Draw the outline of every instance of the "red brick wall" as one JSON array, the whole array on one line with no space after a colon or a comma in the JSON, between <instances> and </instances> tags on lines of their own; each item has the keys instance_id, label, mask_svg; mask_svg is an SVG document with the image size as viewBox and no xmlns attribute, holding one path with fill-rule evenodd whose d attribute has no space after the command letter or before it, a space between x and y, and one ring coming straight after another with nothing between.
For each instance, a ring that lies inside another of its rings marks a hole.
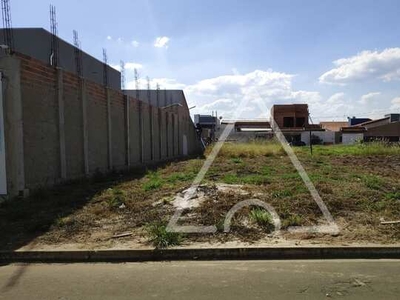
<instances>
[{"instance_id":1,"label":"red brick wall","mask_svg":"<svg viewBox=\"0 0 400 300\"><path fill-rule=\"evenodd\" d=\"M31 59L25 56L20 56L21 64L21 70L20 74L21 82L22 113L23 117L24 157L25 179L28 186L54 183L60 176L58 112L58 103L56 95L56 69L45 66L37 60Z\"/></svg>"},{"instance_id":2,"label":"red brick wall","mask_svg":"<svg viewBox=\"0 0 400 300\"><path fill-rule=\"evenodd\" d=\"M88 147L88 156L89 172L93 174L96 170L105 171L109 169L107 90L103 86L87 80L82 81L76 74L56 69L39 61L17 53L20 60L21 96L23 115L23 129L25 172L26 187L31 188L40 185L49 185L61 180L60 127L58 95L58 73L62 73L62 88L64 115L65 157L67 178L76 178L85 175L84 146L84 132L82 90L86 100L86 112ZM172 147L176 155L182 146L182 138L177 137L179 121L179 133L187 135L189 146L193 153L199 150L193 125L188 117L188 110L181 107L177 109L168 109L161 111L161 121L162 158L166 158L166 141L169 140L169 159L173 156ZM111 136L112 159L113 167L122 168L127 166L127 147L126 108L124 95L119 91L109 90L110 102ZM139 113L142 117L143 157L145 162L149 162L151 158L150 105L129 97L130 108L129 113L130 160L132 165L140 164L140 138ZM153 113L154 135L153 140L154 161L159 159L158 108L153 107ZM175 132L172 131L172 112L178 113L180 117L175 116ZM175 141L181 144L172 146L173 135ZM168 114L168 135L166 128L166 118Z\"/></svg>"}]
</instances>

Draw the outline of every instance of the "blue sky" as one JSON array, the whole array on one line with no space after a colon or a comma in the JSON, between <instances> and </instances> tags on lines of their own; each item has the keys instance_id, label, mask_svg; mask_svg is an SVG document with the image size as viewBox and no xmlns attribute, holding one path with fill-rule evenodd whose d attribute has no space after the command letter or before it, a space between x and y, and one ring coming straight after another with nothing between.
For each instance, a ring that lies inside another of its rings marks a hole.
<instances>
[{"instance_id":1,"label":"blue sky","mask_svg":"<svg viewBox=\"0 0 400 300\"><path fill-rule=\"evenodd\" d=\"M193 112L209 113L214 109L227 118L232 115L241 99L248 98L249 102L240 117L255 118L268 117L268 110L258 108L260 100L268 107L274 103L308 103L314 120L340 120L353 115L375 118L387 112L400 112L400 23L398 16L400 9L400 1L316 0L254 0L250 1L238 0L149 0L100 2L83 0L55 1L51 2L56 6L59 32L60 37L72 42L72 30L76 29L79 33L83 50L101 59L103 47L107 49L109 62L117 66L122 58L126 64L127 86L133 89L133 68L137 67L142 78L149 76L154 89L156 82L166 88L184 88L189 104L198 106ZM23 0L11 0L12 21L14 27L43 27L49 30L49 2L39 0L29 6ZM144 79L140 84L145 88Z\"/></svg>"}]
</instances>

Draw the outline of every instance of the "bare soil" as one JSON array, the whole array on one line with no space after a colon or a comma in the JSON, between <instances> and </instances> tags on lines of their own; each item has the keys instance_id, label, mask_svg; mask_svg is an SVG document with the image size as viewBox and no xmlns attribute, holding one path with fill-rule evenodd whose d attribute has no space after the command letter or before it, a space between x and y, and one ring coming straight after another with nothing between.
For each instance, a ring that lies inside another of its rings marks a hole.
<instances>
[{"instance_id":1,"label":"bare soil","mask_svg":"<svg viewBox=\"0 0 400 300\"><path fill-rule=\"evenodd\" d=\"M198 204L185 210L180 225L216 225L218 230L215 234L186 234L183 238L183 245L229 245L233 243L245 243L249 245L295 245L308 244L339 245L362 244L398 244L400 240L400 224L382 226L381 221L400 220L400 157L396 155L353 156L349 155L331 156L317 155L311 156L305 151L299 151L298 156L341 230L339 235L319 234L293 234L286 230L288 226L303 226L323 224L325 219L286 155L281 153L259 156L218 157L210 169L200 189L201 198ZM0 205L0 249L18 249L22 247L48 247L59 248L72 246L76 248L132 248L151 247L147 227L156 222L167 223L175 211L174 200L176 195L188 188L204 161L200 158L169 164L151 172L143 173L116 174L75 182L48 190L39 190L28 199L14 199ZM272 205L281 219L282 229L277 236L266 227L255 224L249 217L251 207L243 208L235 216L229 233L223 233L223 222L228 211L239 201L256 198ZM112 236L129 231L129 236L118 238ZM217 187L225 183L225 190ZM229 185L235 186L230 190Z\"/></svg>"}]
</instances>

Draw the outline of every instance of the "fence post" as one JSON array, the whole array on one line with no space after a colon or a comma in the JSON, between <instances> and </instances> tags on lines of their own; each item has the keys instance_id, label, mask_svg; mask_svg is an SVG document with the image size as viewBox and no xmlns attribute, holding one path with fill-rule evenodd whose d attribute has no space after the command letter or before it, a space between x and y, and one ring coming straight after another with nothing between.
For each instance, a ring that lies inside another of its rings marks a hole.
<instances>
[{"instance_id":1,"label":"fence post","mask_svg":"<svg viewBox=\"0 0 400 300\"><path fill-rule=\"evenodd\" d=\"M140 161L143 165L144 162L143 147L143 127L142 108L142 103L140 100L136 100L138 101L138 106L139 124L139 145L140 157Z\"/></svg>"},{"instance_id":2,"label":"fence post","mask_svg":"<svg viewBox=\"0 0 400 300\"><path fill-rule=\"evenodd\" d=\"M20 193L24 196L26 195L25 184L24 150L23 141L23 123L22 108L21 89L20 60L10 56L6 56L0 59L0 65L3 72L2 79L6 78L8 85L7 89L1 90L3 96L4 106L5 147L8 183L7 186L8 187L7 191L10 196L15 196Z\"/></svg>"},{"instance_id":3,"label":"fence post","mask_svg":"<svg viewBox=\"0 0 400 300\"><path fill-rule=\"evenodd\" d=\"M126 109L125 118L125 130L126 136L125 134L126 142L126 163L129 168L131 164L130 161L130 117L130 100L127 95L124 95L123 97L125 104L125 111Z\"/></svg>"},{"instance_id":4,"label":"fence post","mask_svg":"<svg viewBox=\"0 0 400 300\"><path fill-rule=\"evenodd\" d=\"M87 114L87 106L86 87L86 83L84 79L80 78L81 95L82 107L83 137L83 143L84 165L84 169L85 175L89 175L90 171L89 166L89 158L88 139L88 135Z\"/></svg>"},{"instance_id":5,"label":"fence post","mask_svg":"<svg viewBox=\"0 0 400 300\"><path fill-rule=\"evenodd\" d=\"M112 152L112 132L111 113L111 106L110 91L108 87L106 87L106 91L107 109L107 124L108 128L107 132L108 142L108 164L110 171L113 167Z\"/></svg>"}]
</instances>

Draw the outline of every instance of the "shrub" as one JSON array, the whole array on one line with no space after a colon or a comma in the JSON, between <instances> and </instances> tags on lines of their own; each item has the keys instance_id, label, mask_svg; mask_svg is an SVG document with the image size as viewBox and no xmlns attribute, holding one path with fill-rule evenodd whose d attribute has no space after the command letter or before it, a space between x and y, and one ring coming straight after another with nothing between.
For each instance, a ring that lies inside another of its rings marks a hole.
<instances>
[{"instance_id":1,"label":"shrub","mask_svg":"<svg viewBox=\"0 0 400 300\"><path fill-rule=\"evenodd\" d=\"M164 223L160 222L156 222L147 226L147 231L150 237L150 240L156 248L163 248L180 244L182 240L182 235L178 233L174 232L168 232L166 228L167 227Z\"/></svg>"},{"instance_id":2,"label":"shrub","mask_svg":"<svg viewBox=\"0 0 400 300\"><path fill-rule=\"evenodd\" d=\"M272 218L269 212L262 208L256 207L258 208L254 208L250 211L249 216L250 220L260 226L264 227L270 231L274 230L274 224L272 220Z\"/></svg>"},{"instance_id":3,"label":"shrub","mask_svg":"<svg viewBox=\"0 0 400 300\"><path fill-rule=\"evenodd\" d=\"M157 172L151 172L146 176L148 177L148 181L143 184L143 188L145 191L149 191L154 190L159 188L163 185L163 181L162 180L159 176Z\"/></svg>"},{"instance_id":4,"label":"shrub","mask_svg":"<svg viewBox=\"0 0 400 300\"><path fill-rule=\"evenodd\" d=\"M400 192L390 192L392 193L387 193L385 196L386 199L395 200L400 200Z\"/></svg>"},{"instance_id":5,"label":"shrub","mask_svg":"<svg viewBox=\"0 0 400 300\"><path fill-rule=\"evenodd\" d=\"M283 228L286 228L290 226L298 226L302 225L303 220L301 216L297 215L290 215L285 219L283 220L282 225Z\"/></svg>"},{"instance_id":6,"label":"shrub","mask_svg":"<svg viewBox=\"0 0 400 300\"><path fill-rule=\"evenodd\" d=\"M108 199L107 198L107 203L110 209L115 209L125 202L125 192L120 189L115 189L109 188L107 191L110 195Z\"/></svg>"},{"instance_id":7,"label":"shrub","mask_svg":"<svg viewBox=\"0 0 400 300\"><path fill-rule=\"evenodd\" d=\"M384 183L384 181L379 177L372 175L365 175L361 177L362 180L367 187L371 189L378 190L381 188Z\"/></svg>"},{"instance_id":8,"label":"shrub","mask_svg":"<svg viewBox=\"0 0 400 300\"><path fill-rule=\"evenodd\" d=\"M195 174L191 172L189 173L184 173L180 172L182 173L174 173L167 178L167 181L174 184L175 183L178 181L187 181L192 180L195 176Z\"/></svg>"},{"instance_id":9,"label":"shrub","mask_svg":"<svg viewBox=\"0 0 400 300\"><path fill-rule=\"evenodd\" d=\"M232 162L236 164L240 164L244 162L243 161L241 158L235 157L231 159Z\"/></svg>"}]
</instances>

